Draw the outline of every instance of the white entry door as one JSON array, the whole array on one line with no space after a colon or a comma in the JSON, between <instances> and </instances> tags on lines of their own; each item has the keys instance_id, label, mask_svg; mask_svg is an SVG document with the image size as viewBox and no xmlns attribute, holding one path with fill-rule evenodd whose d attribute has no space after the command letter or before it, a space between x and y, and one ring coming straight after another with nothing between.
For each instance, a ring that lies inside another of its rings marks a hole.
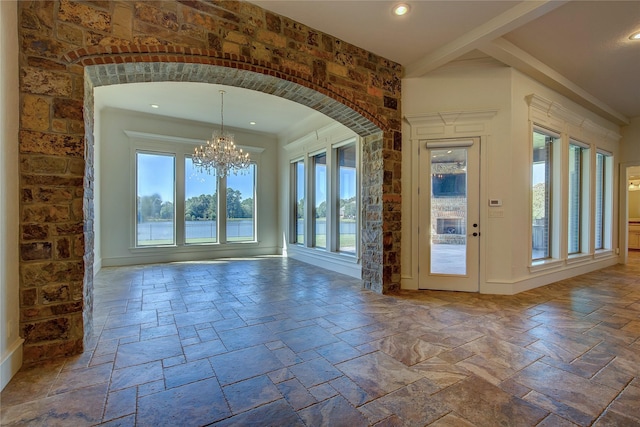
<instances>
[{"instance_id":1,"label":"white entry door","mask_svg":"<svg viewBox=\"0 0 640 427\"><path fill-rule=\"evenodd\" d=\"M481 231L479 220L479 173L480 141L478 137L471 139L428 140L420 149L420 185L419 192L420 214L419 241L419 288L424 289L479 292L479 255Z\"/></svg>"}]
</instances>

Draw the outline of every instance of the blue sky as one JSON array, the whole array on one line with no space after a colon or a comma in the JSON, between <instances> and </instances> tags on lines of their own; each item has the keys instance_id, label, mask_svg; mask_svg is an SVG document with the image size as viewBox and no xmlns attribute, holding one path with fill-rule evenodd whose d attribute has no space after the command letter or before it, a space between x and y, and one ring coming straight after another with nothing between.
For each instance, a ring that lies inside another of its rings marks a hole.
<instances>
[{"instance_id":1,"label":"blue sky","mask_svg":"<svg viewBox=\"0 0 640 427\"><path fill-rule=\"evenodd\" d=\"M340 181L341 185L340 192L340 198L344 199L348 199L355 196L356 172L355 168L340 167ZM326 200L326 196L325 191L319 191L321 190L319 186L326 181L326 171L324 168L320 168L319 172L321 175L317 181L316 195L317 197L316 202L319 204ZM305 192L305 184L304 179L297 179L297 195L303 195ZM298 176L304 176L304 166L299 161L297 164L297 172Z\"/></svg>"},{"instance_id":2,"label":"blue sky","mask_svg":"<svg viewBox=\"0 0 640 427\"><path fill-rule=\"evenodd\" d=\"M169 155L138 153L138 178L138 193L142 195L150 195L158 192L164 201L174 202L173 188L174 178L174 157ZM204 194L211 194L215 192L215 176L196 170L189 159L185 164L185 171L186 199ZM340 167L341 198L347 199L355 196L355 168ZM236 190L240 190L244 199L253 197L252 190L252 175L235 175L231 174L227 179L227 186ZM325 191L315 192L320 196L317 202L325 201L326 196Z\"/></svg>"},{"instance_id":3,"label":"blue sky","mask_svg":"<svg viewBox=\"0 0 640 427\"><path fill-rule=\"evenodd\" d=\"M142 195L150 195L158 192L164 201L174 202L173 186L174 180L174 157L169 155L138 153L138 193ZM214 175L210 175L205 172L200 172L194 168L189 158L185 165L185 171L186 199L203 194L214 194L216 179ZM227 178L227 186L236 190L240 190L244 199L253 197L252 190L252 175L232 175Z\"/></svg>"}]
</instances>

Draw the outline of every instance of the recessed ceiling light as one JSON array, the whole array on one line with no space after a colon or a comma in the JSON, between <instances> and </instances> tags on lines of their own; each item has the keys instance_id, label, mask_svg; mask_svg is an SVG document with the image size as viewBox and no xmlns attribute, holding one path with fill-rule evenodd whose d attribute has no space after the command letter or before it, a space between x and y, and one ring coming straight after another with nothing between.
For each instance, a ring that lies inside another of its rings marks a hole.
<instances>
[{"instance_id":1,"label":"recessed ceiling light","mask_svg":"<svg viewBox=\"0 0 640 427\"><path fill-rule=\"evenodd\" d=\"M639 31L637 32L636 32L629 37L630 40L636 40L640 41L640 31Z\"/></svg>"},{"instance_id":2,"label":"recessed ceiling light","mask_svg":"<svg viewBox=\"0 0 640 427\"><path fill-rule=\"evenodd\" d=\"M393 13L398 16L402 16L407 14L409 12L410 8L408 4L404 3L399 3L393 7Z\"/></svg>"},{"instance_id":3,"label":"recessed ceiling light","mask_svg":"<svg viewBox=\"0 0 640 427\"><path fill-rule=\"evenodd\" d=\"M157 104L150 104L151 108L158 109L159 107L159 105Z\"/></svg>"},{"instance_id":4,"label":"recessed ceiling light","mask_svg":"<svg viewBox=\"0 0 640 427\"><path fill-rule=\"evenodd\" d=\"M252 121L248 124L252 125L256 125L256 122L254 121Z\"/></svg>"}]
</instances>

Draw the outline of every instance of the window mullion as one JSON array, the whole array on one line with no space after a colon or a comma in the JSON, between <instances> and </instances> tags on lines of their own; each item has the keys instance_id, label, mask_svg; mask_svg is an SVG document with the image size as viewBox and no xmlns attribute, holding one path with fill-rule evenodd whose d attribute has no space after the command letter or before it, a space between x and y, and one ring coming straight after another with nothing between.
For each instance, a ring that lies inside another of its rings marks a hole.
<instances>
[{"instance_id":1,"label":"window mullion","mask_svg":"<svg viewBox=\"0 0 640 427\"><path fill-rule=\"evenodd\" d=\"M218 199L217 222L217 226L218 240L221 245L227 243L227 223L226 219L227 215L227 177L217 177L218 187Z\"/></svg>"}]
</instances>

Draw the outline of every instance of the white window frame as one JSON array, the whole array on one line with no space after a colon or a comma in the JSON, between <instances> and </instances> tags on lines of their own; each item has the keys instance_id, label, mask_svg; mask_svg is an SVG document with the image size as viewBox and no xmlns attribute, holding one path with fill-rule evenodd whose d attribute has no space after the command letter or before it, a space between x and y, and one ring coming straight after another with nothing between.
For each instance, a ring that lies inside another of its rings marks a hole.
<instances>
[{"instance_id":1,"label":"white window frame","mask_svg":"<svg viewBox=\"0 0 640 427\"><path fill-rule=\"evenodd\" d=\"M355 148L356 156L355 166L356 170L355 177L355 187L356 213L360 212L360 156L356 139L351 139L332 145L332 149L334 161L333 171L331 172L332 188L332 203L331 204L333 208L331 225L334 244L333 243L332 251L349 256L357 256L359 252L360 232L360 219L358 214L356 214L356 223L355 227L356 231L355 240L355 252L343 251L340 247L340 230L339 205L340 201L339 174L340 167L339 162L338 150L343 147L352 146Z\"/></svg>"},{"instance_id":2,"label":"white window frame","mask_svg":"<svg viewBox=\"0 0 640 427\"><path fill-rule=\"evenodd\" d=\"M549 215L548 224L548 253L546 258L533 258L533 244L529 245L531 265L546 264L556 262L560 259L560 241L559 237L561 234L560 225L562 216L560 198L562 170L562 163L558 160L562 158L562 139L560 133L542 126L534 124L530 132L530 152L531 160L530 162L532 169L534 164L533 153L533 137L534 133L539 133L554 139L551 145L549 164L548 167L550 171L550 182L548 185L549 196L547 198L549 205L546 209ZM531 228L533 225L533 185L530 185L531 196L530 217ZM530 234L533 243L533 228L530 229ZM533 181L533 169L531 172L531 178Z\"/></svg>"},{"instance_id":3,"label":"white window frame","mask_svg":"<svg viewBox=\"0 0 640 427\"><path fill-rule=\"evenodd\" d=\"M580 159L579 160L580 174L578 186L578 246L576 251L570 252L569 236L570 230L570 216L569 218L570 209L569 205L572 201L570 199L570 188L569 177L567 180L567 224L566 228L567 244L567 252L569 258L578 256L590 253L590 218L591 180L590 175L591 167L591 146L570 137L568 144L568 151L573 146L579 148ZM569 157L566 165L569 167Z\"/></svg>"},{"instance_id":4,"label":"white window frame","mask_svg":"<svg viewBox=\"0 0 640 427\"><path fill-rule=\"evenodd\" d=\"M334 143L330 141L320 144L310 144L289 158L290 168L289 175L290 179L289 198L289 222L288 226L289 234L288 242L299 248L345 259L351 258L358 263L360 254L361 225L360 202L360 190L359 186L361 169L360 161L360 140L356 137L349 137ZM338 176L339 171L337 153L339 149L354 144L356 151L356 234L355 251L341 251L339 245L339 182ZM326 155L326 174L327 178L326 199L327 210L326 215L326 247L316 247L315 218L316 190L316 172L314 158L319 155ZM296 173L294 169L299 161L304 161L305 171L305 213L304 244L296 243L295 229L296 213Z\"/></svg>"},{"instance_id":5,"label":"white window frame","mask_svg":"<svg viewBox=\"0 0 640 427\"><path fill-rule=\"evenodd\" d=\"M307 239L306 226L308 221L307 202L308 197L307 188L307 175L308 167L304 157L299 157L290 160L290 202L291 214L289 241L290 243L302 246L306 244ZM298 163L302 163L303 169L302 184L305 192L304 196L303 213L303 220L304 220L302 233L303 237L303 242L298 242L298 225L297 227L298 197L297 188L300 178L298 174L297 167Z\"/></svg>"},{"instance_id":6,"label":"white window frame","mask_svg":"<svg viewBox=\"0 0 640 427\"><path fill-rule=\"evenodd\" d=\"M161 248L178 248L203 246L208 247L217 247L228 245L256 244L258 240L258 207L259 181L259 157L254 154L264 151L260 148L242 146L243 150L250 153L250 163L255 166L254 183L254 228L252 240L234 241L229 242L226 238L226 178L217 177L217 184L218 200L216 217L217 241L204 243L186 243L184 213L185 215L185 165L184 160L186 156L191 156L195 147L192 140L184 138L172 137L129 131L124 132L132 139L131 150L131 169L132 173L131 190L133 197L133 219L130 229L130 250L151 251ZM137 152L174 156L174 245L153 245L137 246L137 156Z\"/></svg>"},{"instance_id":7,"label":"white window frame","mask_svg":"<svg viewBox=\"0 0 640 427\"><path fill-rule=\"evenodd\" d=\"M178 223L178 209L177 205L178 201L178 187L177 180L179 167L178 154L169 150L155 149L147 147L140 147L135 149L132 157L133 171L133 203L132 203L134 211L132 216L133 220L131 238L131 245L137 249L165 247L174 247L178 245L178 236L180 227ZM138 219L138 154L151 155L155 155L169 157L173 158L173 173L174 177L173 184L173 222L172 243L164 244L139 245L138 238L138 227L139 229Z\"/></svg>"},{"instance_id":8,"label":"white window frame","mask_svg":"<svg viewBox=\"0 0 640 427\"><path fill-rule=\"evenodd\" d=\"M602 210L601 215L602 229L601 231L602 247L595 247L596 238L598 231L596 227L597 225L595 218L598 214L598 204L597 189L598 185L597 181L594 190L594 253L607 253L611 251L613 246L613 206L614 164L614 157L612 153L601 149L596 149L596 156L600 155L603 156L603 167L601 184L603 193L602 202L600 207ZM597 171L594 173L596 181L597 179Z\"/></svg>"}]
</instances>

